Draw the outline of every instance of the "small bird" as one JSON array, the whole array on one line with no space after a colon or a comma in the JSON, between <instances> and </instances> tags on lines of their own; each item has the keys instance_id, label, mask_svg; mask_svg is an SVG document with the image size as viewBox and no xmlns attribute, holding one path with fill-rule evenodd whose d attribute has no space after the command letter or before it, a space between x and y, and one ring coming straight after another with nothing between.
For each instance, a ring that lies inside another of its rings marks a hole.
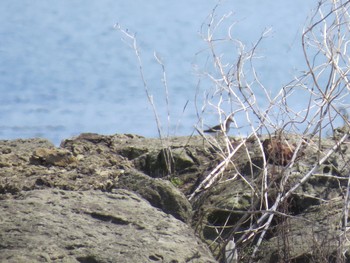
<instances>
[{"instance_id":1,"label":"small bird","mask_svg":"<svg viewBox=\"0 0 350 263\"><path fill-rule=\"evenodd\" d=\"M220 124L210 128L206 130L203 131L206 133L208 133L218 135L227 134L229 132L230 128L230 124L234 121L230 115L224 122L223 124Z\"/></svg>"}]
</instances>

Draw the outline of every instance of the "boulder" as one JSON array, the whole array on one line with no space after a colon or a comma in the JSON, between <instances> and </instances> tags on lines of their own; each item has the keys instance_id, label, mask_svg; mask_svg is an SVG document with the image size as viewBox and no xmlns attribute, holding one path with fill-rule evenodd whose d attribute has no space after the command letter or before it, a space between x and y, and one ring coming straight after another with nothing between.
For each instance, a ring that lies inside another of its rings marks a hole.
<instances>
[{"instance_id":1,"label":"boulder","mask_svg":"<svg viewBox=\"0 0 350 263\"><path fill-rule=\"evenodd\" d=\"M130 191L124 190L116 190L111 193L106 193L98 191L67 191L50 189L25 192L14 199L8 199L0 202L0 262L97 262L102 263L127 262L215 262L209 251L195 235L188 225L153 207L149 203Z\"/></svg>"},{"instance_id":2,"label":"boulder","mask_svg":"<svg viewBox=\"0 0 350 263\"><path fill-rule=\"evenodd\" d=\"M160 208L164 212L172 215L176 218L184 222L190 223L192 219L192 207L185 195L176 188L170 182L165 180L152 178L134 170L135 171L129 171L118 177L118 181L115 185L115 188L120 188L129 190L134 192L138 194L148 201L155 207Z\"/></svg>"}]
</instances>

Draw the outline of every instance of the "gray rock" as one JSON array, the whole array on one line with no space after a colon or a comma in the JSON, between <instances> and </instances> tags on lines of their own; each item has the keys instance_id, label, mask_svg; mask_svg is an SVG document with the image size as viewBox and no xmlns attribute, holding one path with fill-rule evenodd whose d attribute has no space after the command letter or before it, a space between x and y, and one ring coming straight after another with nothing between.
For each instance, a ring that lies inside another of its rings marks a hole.
<instances>
[{"instance_id":1,"label":"gray rock","mask_svg":"<svg viewBox=\"0 0 350 263\"><path fill-rule=\"evenodd\" d=\"M50 189L46 190L36 190L24 193L16 199L0 201L0 262L7 262L134 262L215 262L208 250L187 225L151 206L141 198L131 192L124 190L117 190L113 193L105 193L98 191L66 191Z\"/></svg>"},{"instance_id":2,"label":"gray rock","mask_svg":"<svg viewBox=\"0 0 350 263\"><path fill-rule=\"evenodd\" d=\"M139 194L141 196L148 201L155 207L160 208L164 212L172 215L176 218L184 222L190 223L192 216L192 207L186 197L168 181L160 179L155 179L136 171L131 171L119 176L118 181L115 186L117 188L121 188L129 190Z\"/></svg>"}]
</instances>

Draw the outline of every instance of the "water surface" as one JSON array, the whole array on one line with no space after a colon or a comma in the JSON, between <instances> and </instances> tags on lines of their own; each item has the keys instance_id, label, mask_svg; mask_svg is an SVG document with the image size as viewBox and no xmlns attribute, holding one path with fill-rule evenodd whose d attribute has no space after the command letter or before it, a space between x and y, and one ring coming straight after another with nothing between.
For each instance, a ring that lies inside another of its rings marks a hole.
<instances>
[{"instance_id":1,"label":"water surface","mask_svg":"<svg viewBox=\"0 0 350 263\"><path fill-rule=\"evenodd\" d=\"M57 144L63 139L85 132L95 132L103 134L132 133L154 137L158 135L157 126L140 77L138 64L133 50L122 40L123 35L112 27L117 23L136 35L141 54L146 83L155 103L165 135L187 135L192 133L194 124L198 121L194 102L199 78L196 69L205 69L206 54L199 52L207 47L199 35L202 24L215 5L217 1L185 0L169 1L153 0L147 1L135 0L131 1L111 0L88 1L76 0L50 1L38 0L3 0L0 4L0 85L0 139L44 137ZM295 72L305 67L300 47L301 31L307 16L317 2L309 0L263 1L254 0L242 1L225 1L218 14L233 11L231 22L238 22L234 29L235 36L248 45L256 41L265 28L272 27L272 34L263 43L259 51L263 58L256 68L263 83L274 93L292 78ZM164 86L162 82L163 74L161 67L153 57L155 50L164 61L169 92L167 104ZM212 83L202 83L199 90L197 105L200 110L204 89L212 87ZM218 120L216 115L209 112L204 122L211 123ZM167 105L170 113L169 119Z\"/></svg>"}]
</instances>

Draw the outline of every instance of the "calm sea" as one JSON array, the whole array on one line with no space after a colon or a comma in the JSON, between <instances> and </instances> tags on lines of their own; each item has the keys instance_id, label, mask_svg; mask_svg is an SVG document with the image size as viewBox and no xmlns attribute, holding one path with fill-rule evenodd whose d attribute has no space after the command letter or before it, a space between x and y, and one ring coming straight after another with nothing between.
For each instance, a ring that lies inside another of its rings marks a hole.
<instances>
[{"instance_id":1,"label":"calm sea","mask_svg":"<svg viewBox=\"0 0 350 263\"><path fill-rule=\"evenodd\" d=\"M165 135L190 135L198 120L196 109L201 110L205 90L213 85L198 75L198 69L205 69L206 55L201 51L207 47L200 35L201 27L217 2L213 0L174 0L170 1L156 0L135 0L131 1L113 0L84 1L78 0L47 1L42 0L1 0L0 8L0 139L43 137L58 145L61 140L85 132L95 132L103 134L132 133L152 137L158 136L157 127L151 105L146 96L136 57L128 39L113 26L117 23L136 35L148 90L152 96ZM265 28L273 27L270 36L264 40L258 53L263 57L256 69L262 82L273 93L291 80L295 72L305 68L300 43L302 29L308 15L317 4L315 0L287 0L281 1L269 0L223 1L217 15L233 11L228 23L237 22L233 31L236 38L240 39L248 46L258 39ZM162 59L165 67L168 92L168 102L164 86L162 67L154 58L154 52ZM205 123L212 124L219 119L209 111ZM235 55L230 53L223 55L235 62ZM194 101L197 93L197 105Z\"/></svg>"}]
</instances>

